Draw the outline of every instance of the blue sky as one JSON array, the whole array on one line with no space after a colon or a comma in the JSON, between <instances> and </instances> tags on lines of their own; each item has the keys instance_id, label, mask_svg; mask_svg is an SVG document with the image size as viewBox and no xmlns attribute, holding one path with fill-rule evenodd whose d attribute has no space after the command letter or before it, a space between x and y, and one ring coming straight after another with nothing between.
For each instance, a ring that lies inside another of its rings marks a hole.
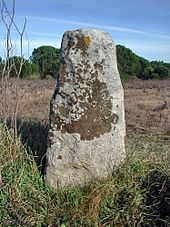
<instances>
[{"instance_id":1,"label":"blue sky","mask_svg":"<svg viewBox=\"0 0 170 227\"><path fill-rule=\"evenodd\" d=\"M16 0L15 15L18 26L21 27L25 17L27 18L27 28L26 28L28 40L24 42L24 48L26 57L32 54L33 49L43 45L51 45L59 48L60 46L63 33L67 30L71 30L86 27L96 28L104 30L110 33L115 43L123 45L129 48L137 54L149 60L162 60L165 62L170 62L170 0L83 0ZM4 35L4 31L0 23L0 46L1 44L0 51L2 52L3 39ZM12 37L17 46L17 34L14 32ZM6 0L9 7L12 0ZM28 49L28 41L29 43L29 52Z\"/></svg>"}]
</instances>

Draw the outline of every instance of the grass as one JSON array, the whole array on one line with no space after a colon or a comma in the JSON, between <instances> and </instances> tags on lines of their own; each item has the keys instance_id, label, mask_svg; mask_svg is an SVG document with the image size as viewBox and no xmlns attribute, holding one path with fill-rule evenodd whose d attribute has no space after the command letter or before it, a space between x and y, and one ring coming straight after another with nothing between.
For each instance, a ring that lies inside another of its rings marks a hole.
<instances>
[{"instance_id":1,"label":"grass","mask_svg":"<svg viewBox=\"0 0 170 227\"><path fill-rule=\"evenodd\" d=\"M126 144L127 156L126 162L111 178L93 183L83 187L77 187L54 191L46 185L41 174L41 159L44 155L44 151L46 143L45 139L47 130L47 126L37 122L30 121L20 125L20 133L18 138L15 142L9 129L3 125L0 126L0 146L1 154L0 165L1 169L0 194L0 226L98 226L113 226L117 227L122 226L148 226L170 226L170 152L168 144L169 136L144 135L136 135L127 140Z\"/></svg>"},{"instance_id":2,"label":"grass","mask_svg":"<svg viewBox=\"0 0 170 227\"><path fill-rule=\"evenodd\" d=\"M19 87L18 94L19 101L18 106L18 116L22 119L18 121L18 137L15 141L12 133L6 125L0 124L0 226L59 226L63 227L70 226L97 226L134 227L138 226L145 227L165 227L170 226L170 144L170 120L169 116L170 108L170 85L169 80L163 81L137 81L124 82L127 134L126 148L127 154L127 159L123 166L110 178L102 181L94 182L84 187L67 188L63 190L54 191L45 184L43 177L43 173L45 161L44 157L47 149L47 136L49 108L49 102L54 90L55 80L45 81L8 80L8 88L4 94L0 83L0 119L8 120L14 112L15 92L15 84L17 81Z\"/></svg>"}]
</instances>

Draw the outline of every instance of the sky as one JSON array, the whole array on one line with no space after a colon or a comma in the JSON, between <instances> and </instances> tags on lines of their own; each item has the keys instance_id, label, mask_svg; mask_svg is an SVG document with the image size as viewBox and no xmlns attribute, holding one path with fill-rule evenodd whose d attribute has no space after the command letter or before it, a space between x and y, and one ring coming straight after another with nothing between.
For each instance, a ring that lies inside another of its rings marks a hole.
<instances>
[{"instance_id":1,"label":"sky","mask_svg":"<svg viewBox=\"0 0 170 227\"><path fill-rule=\"evenodd\" d=\"M15 20L18 27L21 31L25 18L27 19L26 33L23 45L24 53L26 58L32 54L33 49L44 45L48 45L60 48L62 37L65 31L78 29L81 28L96 28L108 32L116 44L119 44L131 49L136 54L149 60L156 60L170 63L170 0L16 0L15 7ZM2 22L0 19L0 57L4 54L4 49L5 30ZM12 41L16 47L16 55L19 50L17 46L20 37L14 28L11 32ZM13 0L0 0L0 2L5 1L10 10Z\"/></svg>"}]
</instances>

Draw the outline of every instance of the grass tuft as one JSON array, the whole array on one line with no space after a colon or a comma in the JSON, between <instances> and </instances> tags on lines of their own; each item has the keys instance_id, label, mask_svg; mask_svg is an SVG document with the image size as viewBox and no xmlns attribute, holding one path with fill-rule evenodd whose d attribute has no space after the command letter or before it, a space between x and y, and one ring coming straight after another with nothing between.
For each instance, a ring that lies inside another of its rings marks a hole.
<instances>
[{"instance_id":1,"label":"grass tuft","mask_svg":"<svg viewBox=\"0 0 170 227\"><path fill-rule=\"evenodd\" d=\"M113 226L117 227L122 226L170 226L170 220L170 153L167 138L159 136L138 135L132 138L128 139L126 147L127 153L127 158L126 162L110 179L94 182L89 185L82 187L69 187L62 190L54 191L46 185L41 174L35 154L41 156L41 152L34 152L43 149L39 146L44 140L44 134L46 130L42 125L31 122L22 126L19 138L14 142L10 130L3 125L0 126L0 145L1 155L0 164L1 168L0 195L0 223L4 226Z\"/></svg>"}]
</instances>

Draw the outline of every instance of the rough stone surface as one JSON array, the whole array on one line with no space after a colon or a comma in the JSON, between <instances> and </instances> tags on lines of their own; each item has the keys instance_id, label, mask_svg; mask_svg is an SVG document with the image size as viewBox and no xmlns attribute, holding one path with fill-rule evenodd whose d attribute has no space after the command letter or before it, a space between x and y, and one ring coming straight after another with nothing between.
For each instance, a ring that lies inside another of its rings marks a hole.
<instances>
[{"instance_id":1,"label":"rough stone surface","mask_svg":"<svg viewBox=\"0 0 170 227\"><path fill-rule=\"evenodd\" d=\"M105 32L93 29L82 29L78 30L65 32L62 42L60 57L61 62L59 75L57 81L55 92L51 101L50 112L49 144L47 154L47 163L45 179L53 188L78 185L83 185L91 181L105 178L111 175L116 168L124 161L125 157L124 139L125 133L124 108L124 95L122 86L117 68L116 52L116 48L110 36Z\"/></svg>"}]
</instances>

